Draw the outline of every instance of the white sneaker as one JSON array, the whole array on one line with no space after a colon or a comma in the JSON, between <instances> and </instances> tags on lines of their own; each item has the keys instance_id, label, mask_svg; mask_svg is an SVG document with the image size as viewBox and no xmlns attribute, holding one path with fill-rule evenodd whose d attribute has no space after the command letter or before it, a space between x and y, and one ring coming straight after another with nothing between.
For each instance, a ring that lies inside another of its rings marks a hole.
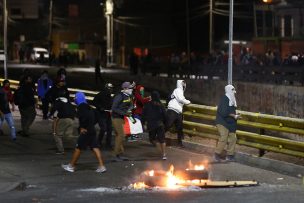
<instances>
[{"instance_id":1,"label":"white sneaker","mask_svg":"<svg viewBox=\"0 0 304 203\"><path fill-rule=\"evenodd\" d=\"M62 164L61 167L65 170L69 172L74 172L75 171L75 167L71 166L71 164L65 164L67 165Z\"/></svg>"},{"instance_id":2,"label":"white sneaker","mask_svg":"<svg viewBox=\"0 0 304 203\"><path fill-rule=\"evenodd\" d=\"M107 171L105 170L107 170L105 166L99 166L96 170L97 173L103 173Z\"/></svg>"},{"instance_id":3,"label":"white sneaker","mask_svg":"<svg viewBox=\"0 0 304 203\"><path fill-rule=\"evenodd\" d=\"M167 156L165 155L163 155L162 159L165 160L167 160Z\"/></svg>"}]
</instances>

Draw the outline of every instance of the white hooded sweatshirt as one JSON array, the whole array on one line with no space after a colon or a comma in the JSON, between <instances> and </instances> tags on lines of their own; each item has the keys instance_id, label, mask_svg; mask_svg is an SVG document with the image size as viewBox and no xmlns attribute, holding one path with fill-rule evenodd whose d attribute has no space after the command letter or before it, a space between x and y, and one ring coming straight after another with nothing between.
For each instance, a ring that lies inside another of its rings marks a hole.
<instances>
[{"instance_id":1,"label":"white hooded sweatshirt","mask_svg":"<svg viewBox=\"0 0 304 203\"><path fill-rule=\"evenodd\" d=\"M228 97L229 101L229 106L233 106L237 107L237 104L235 96L236 91L235 90L234 86L230 85L226 85L228 86L225 86L225 95Z\"/></svg>"},{"instance_id":2,"label":"white hooded sweatshirt","mask_svg":"<svg viewBox=\"0 0 304 203\"><path fill-rule=\"evenodd\" d=\"M168 109L170 109L178 113L182 113L183 109L183 105L187 104L185 105L192 103L184 97L184 92L186 87L186 83L182 80L177 80L177 87L173 92L171 96L172 99L169 101L168 105Z\"/></svg>"}]
</instances>

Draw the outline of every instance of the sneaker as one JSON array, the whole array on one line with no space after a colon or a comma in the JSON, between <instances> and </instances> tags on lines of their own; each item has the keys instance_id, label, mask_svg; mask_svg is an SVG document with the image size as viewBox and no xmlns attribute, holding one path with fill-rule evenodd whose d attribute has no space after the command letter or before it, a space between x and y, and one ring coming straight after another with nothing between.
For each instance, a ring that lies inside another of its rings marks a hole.
<instances>
[{"instance_id":1,"label":"sneaker","mask_svg":"<svg viewBox=\"0 0 304 203\"><path fill-rule=\"evenodd\" d=\"M165 160L167 160L167 156L165 155L163 155L162 159Z\"/></svg>"},{"instance_id":2,"label":"sneaker","mask_svg":"<svg viewBox=\"0 0 304 203\"><path fill-rule=\"evenodd\" d=\"M227 161L231 161L231 162L235 161L235 159L234 155L227 155L225 160Z\"/></svg>"},{"instance_id":3,"label":"sneaker","mask_svg":"<svg viewBox=\"0 0 304 203\"><path fill-rule=\"evenodd\" d=\"M222 160L219 154L215 153L213 157L213 160L216 162L221 162Z\"/></svg>"},{"instance_id":4,"label":"sneaker","mask_svg":"<svg viewBox=\"0 0 304 203\"><path fill-rule=\"evenodd\" d=\"M62 164L61 167L65 170L69 172L74 172L75 171L75 167L71 166L71 164L65 164L67 165Z\"/></svg>"},{"instance_id":5,"label":"sneaker","mask_svg":"<svg viewBox=\"0 0 304 203\"><path fill-rule=\"evenodd\" d=\"M64 151L56 151L56 153L54 154L60 155L64 155L65 154Z\"/></svg>"},{"instance_id":6,"label":"sneaker","mask_svg":"<svg viewBox=\"0 0 304 203\"><path fill-rule=\"evenodd\" d=\"M118 156L114 156L116 157L113 157L112 161L117 162L122 162L123 160Z\"/></svg>"},{"instance_id":7,"label":"sneaker","mask_svg":"<svg viewBox=\"0 0 304 203\"><path fill-rule=\"evenodd\" d=\"M106 167L104 166L99 166L96 170L97 173L103 173L107 171Z\"/></svg>"}]
</instances>

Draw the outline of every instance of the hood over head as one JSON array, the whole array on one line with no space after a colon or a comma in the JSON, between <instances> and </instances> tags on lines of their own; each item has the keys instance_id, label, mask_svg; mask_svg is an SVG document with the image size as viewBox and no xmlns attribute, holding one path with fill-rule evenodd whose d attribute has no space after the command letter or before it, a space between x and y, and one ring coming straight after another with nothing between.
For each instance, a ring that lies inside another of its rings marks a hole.
<instances>
[{"instance_id":1,"label":"hood over head","mask_svg":"<svg viewBox=\"0 0 304 203\"><path fill-rule=\"evenodd\" d=\"M162 102L160 100L160 96L159 92L155 91L154 90L151 94L151 97L152 101L158 102Z\"/></svg>"},{"instance_id":2,"label":"hood over head","mask_svg":"<svg viewBox=\"0 0 304 203\"><path fill-rule=\"evenodd\" d=\"M237 107L237 104L235 96L236 92L234 86L232 85L228 85L226 86L225 87L225 95L228 97L229 101L229 106L233 106Z\"/></svg>"},{"instance_id":3,"label":"hood over head","mask_svg":"<svg viewBox=\"0 0 304 203\"><path fill-rule=\"evenodd\" d=\"M87 103L85 96L86 95L82 92L77 92L75 95L75 102L77 106L78 106L83 103Z\"/></svg>"},{"instance_id":4,"label":"hood over head","mask_svg":"<svg viewBox=\"0 0 304 203\"><path fill-rule=\"evenodd\" d=\"M177 85L176 83L177 88L179 88L183 90L184 92L186 88L186 82L183 80L177 80Z\"/></svg>"}]
</instances>

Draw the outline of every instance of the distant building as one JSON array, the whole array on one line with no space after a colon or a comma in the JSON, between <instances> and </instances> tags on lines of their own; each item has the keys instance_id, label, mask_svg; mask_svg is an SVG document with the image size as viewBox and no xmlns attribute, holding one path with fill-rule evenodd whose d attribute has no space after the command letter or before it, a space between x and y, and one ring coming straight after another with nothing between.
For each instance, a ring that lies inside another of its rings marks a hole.
<instances>
[{"instance_id":1,"label":"distant building","mask_svg":"<svg viewBox=\"0 0 304 203\"><path fill-rule=\"evenodd\" d=\"M256 6L256 24L255 37L253 40L253 50L254 54L265 54L269 50L275 51L279 52L282 58L285 58L288 54L293 53L304 53L304 21L303 6L299 6L294 4L290 4L283 0L281 1L275 1L279 3L273 5L261 4Z\"/></svg>"}]
</instances>

